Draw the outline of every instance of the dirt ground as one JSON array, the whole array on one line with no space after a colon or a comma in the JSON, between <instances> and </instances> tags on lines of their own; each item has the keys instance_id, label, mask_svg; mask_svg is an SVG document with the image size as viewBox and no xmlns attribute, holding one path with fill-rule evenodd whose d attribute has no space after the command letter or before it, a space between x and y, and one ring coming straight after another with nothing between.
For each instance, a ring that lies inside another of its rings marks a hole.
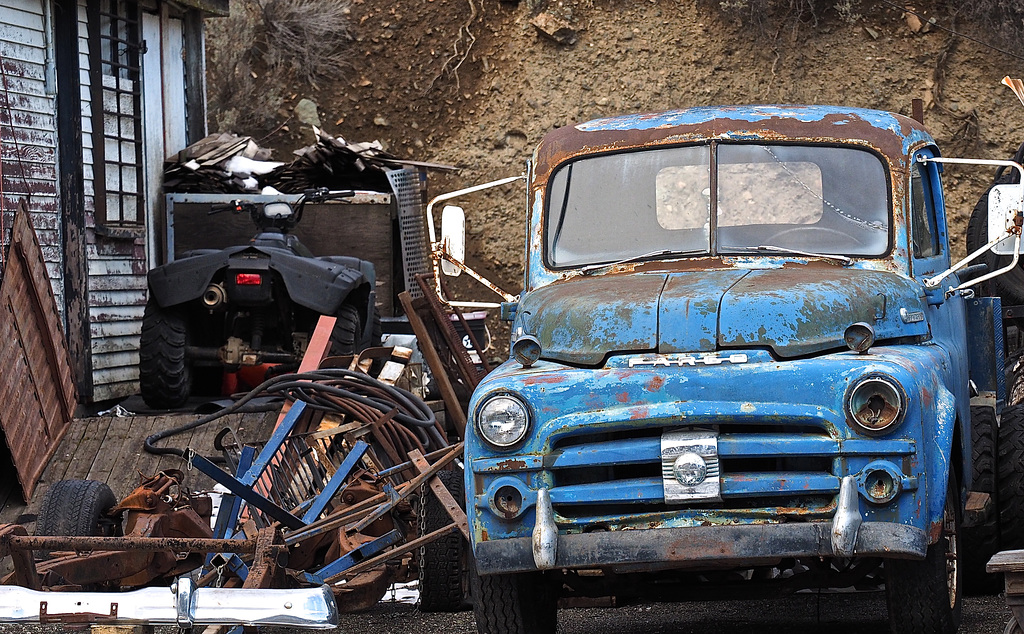
<instances>
[{"instance_id":1,"label":"dirt ground","mask_svg":"<svg viewBox=\"0 0 1024 634\"><path fill-rule=\"evenodd\" d=\"M211 128L252 135L287 161L287 152L313 142L310 128L297 122L292 109L303 97L316 102L324 129L352 141L378 140L398 156L459 166L459 172L432 174L430 195L522 172L533 146L551 129L601 116L703 105L754 103L813 103L878 108L910 115L912 98L923 98L928 105L925 120L946 154L1007 159L1024 139L1024 108L999 81L1005 75L1024 77L1024 62L938 28L951 25L950 17L917 3L924 18L935 17L935 27L921 29L919 21L886 3L862 1L856 20L844 20L828 8L815 24L790 20L780 27L758 28L743 25L713 3L682 0L350 0L348 60L341 68L342 81L317 81L317 88L299 80L261 88L261 99L247 99L241 108L259 109L258 117L223 102L211 88ZM477 194L460 202L467 210L469 262L513 293L521 290L525 191L511 187ZM970 209L987 184L992 170L950 167L946 179L956 255L964 251L963 236ZM225 53L238 44L238 33L210 21L210 67L223 72ZM530 21L543 11L569 23L576 42L563 45L542 34ZM246 130L230 126L244 119L260 121ZM488 292L481 288L473 292L482 300ZM245 0L232 0L233 11Z\"/></svg>"}]
</instances>

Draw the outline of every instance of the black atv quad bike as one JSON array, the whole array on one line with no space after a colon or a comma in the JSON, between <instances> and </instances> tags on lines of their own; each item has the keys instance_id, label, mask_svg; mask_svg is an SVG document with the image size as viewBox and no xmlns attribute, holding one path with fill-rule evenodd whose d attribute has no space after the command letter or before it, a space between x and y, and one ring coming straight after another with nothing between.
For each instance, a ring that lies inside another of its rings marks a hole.
<instances>
[{"instance_id":1,"label":"black atv quad bike","mask_svg":"<svg viewBox=\"0 0 1024 634\"><path fill-rule=\"evenodd\" d=\"M331 337L332 354L351 354L380 343L380 321L375 309L375 275L372 263L352 257L336 256L316 257L289 232L300 221L305 203L350 197L354 192L321 189L305 191L296 203L274 202L260 206L240 201L211 209L210 214L229 209L235 213L248 212L259 230L249 244L219 250L205 249L189 252L174 261L148 272L149 297L143 319L139 365L142 397L153 408L173 408L182 405L193 392L193 385L220 385L220 373L263 364L296 364L305 350L320 315L332 315L338 318Z\"/></svg>"}]
</instances>

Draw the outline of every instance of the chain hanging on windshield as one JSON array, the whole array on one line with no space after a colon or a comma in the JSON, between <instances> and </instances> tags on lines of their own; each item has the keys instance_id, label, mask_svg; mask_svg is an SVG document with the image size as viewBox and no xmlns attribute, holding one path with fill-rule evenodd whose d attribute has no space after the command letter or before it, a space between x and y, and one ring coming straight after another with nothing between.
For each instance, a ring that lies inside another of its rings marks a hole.
<instances>
[{"instance_id":1,"label":"chain hanging on windshield","mask_svg":"<svg viewBox=\"0 0 1024 634\"><path fill-rule=\"evenodd\" d=\"M834 211L838 215L843 218L862 226L879 231L885 231L885 226L878 222L864 220L844 211L811 188L794 172L782 161L773 152L770 147L761 145L761 147L804 189Z\"/></svg>"}]
</instances>

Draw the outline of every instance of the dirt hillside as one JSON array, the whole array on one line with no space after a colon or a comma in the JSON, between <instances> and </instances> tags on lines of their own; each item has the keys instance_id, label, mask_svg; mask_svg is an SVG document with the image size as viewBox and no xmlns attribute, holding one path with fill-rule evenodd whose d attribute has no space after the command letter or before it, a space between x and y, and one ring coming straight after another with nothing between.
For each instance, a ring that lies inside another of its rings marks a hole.
<instances>
[{"instance_id":1,"label":"dirt hillside","mask_svg":"<svg viewBox=\"0 0 1024 634\"><path fill-rule=\"evenodd\" d=\"M910 115L912 98L923 98L929 106L925 120L946 154L1007 159L1024 139L1024 108L999 81L1005 75L1024 78L1024 62L943 30L952 19L918 2L921 19L884 3L862 2L852 20L830 10L811 18L750 27L718 9L718 4L681 0L520 0L352 0L346 12L351 40L344 43L346 59L338 68L340 79L310 83L296 79L261 86L259 60L238 69L224 64L241 40L235 20L244 15L243 0L232 0L233 19L210 21L211 129L253 135L287 161L287 152L312 142L311 128L298 122L293 109L302 98L316 102L324 129L352 141L378 140L399 156L460 166L458 173L433 175L430 195L521 172L534 145L550 129L601 116L703 105L762 103L834 104L884 109ZM469 261L513 293L521 288L525 197L512 188L464 199L470 236ZM954 168L946 171L955 242L960 253L968 214L992 172ZM224 97L224 72L254 76L258 98L232 99ZM540 15L563 28L558 42L534 25Z\"/></svg>"}]
</instances>

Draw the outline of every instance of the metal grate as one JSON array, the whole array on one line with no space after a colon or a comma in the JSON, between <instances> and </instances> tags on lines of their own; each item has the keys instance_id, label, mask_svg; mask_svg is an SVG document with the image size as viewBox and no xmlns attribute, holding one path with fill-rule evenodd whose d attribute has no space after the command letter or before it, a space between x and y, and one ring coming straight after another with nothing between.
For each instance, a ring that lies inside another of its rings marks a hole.
<instances>
[{"instance_id":1,"label":"metal grate","mask_svg":"<svg viewBox=\"0 0 1024 634\"><path fill-rule=\"evenodd\" d=\"M126 0L99 0L87 4L90 33L90 73L92 100L92 118L95 207L98 223L124 225L140 225L143 220L142 124L140 63L143 46L140 36L140 10L137 2Z\"/></svg>"},{"instance_id":2,"label":"metal grate","mask_svg":"<svg viewBox=\"0 0 1024 634\"><path fill-rule=\"evenodd\" d=\"M429 241L427 237L425 218L425 208L420 183L420 173L412 169L387 171L387 176L397 200L400 236L402 248L402 258L405 289L415 298L422 297L422 292L416 281L416 276L421 274L432 275L432 271Z\"/></svg>"}]
</instances>

